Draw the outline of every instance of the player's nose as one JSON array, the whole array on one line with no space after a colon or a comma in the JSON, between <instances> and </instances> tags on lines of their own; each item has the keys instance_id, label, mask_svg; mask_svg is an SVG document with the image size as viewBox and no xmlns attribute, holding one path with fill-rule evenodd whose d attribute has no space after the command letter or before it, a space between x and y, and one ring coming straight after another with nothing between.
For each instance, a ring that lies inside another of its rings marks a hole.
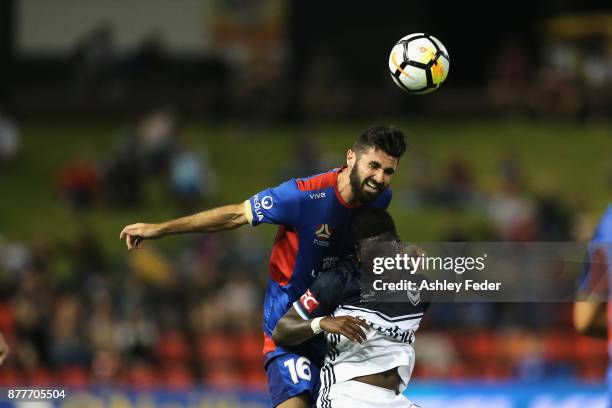
<instances>
[{"instance_id":1,"label":"player's nose","mask_svg":"<svg viewBox=\"0 0 612 408\"><path fill-rule=\"evenodd\" d=\"M383 184L385 179L385 177L384 172L381 170L377 170L373 176L374 181L378 184Z\"/></svg>"}]
</instances>

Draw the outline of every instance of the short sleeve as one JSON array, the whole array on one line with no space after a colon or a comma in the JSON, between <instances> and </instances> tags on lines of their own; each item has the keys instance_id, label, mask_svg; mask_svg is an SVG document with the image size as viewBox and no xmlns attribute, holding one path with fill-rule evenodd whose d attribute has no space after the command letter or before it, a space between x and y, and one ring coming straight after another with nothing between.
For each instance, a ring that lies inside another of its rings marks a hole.
<instances>
[{"instance_id":1,"label":"short sleeve","mask_svg":"<svg viewBox=\"0 0 612 408\"><path fill-rule=\"evenodd\" d=\"M586 263L584 273L579 286L580 290L588 294L587 298L600 299L607 299L609 291L608 273L609 263L605 248L600 245L595 245L590 248L588 261Z\"/></svg>"},{"instance_id":2,"label":"short sleeve","mask_svg":"<svg viewBox=\"0 0 612 408\"><path fill-rule=\"evenodd\" d=\"M317 317L328 316L336 309L338 300L343 292L346 280L346 275L340 270L336 269L325 271L320 273L317 278L305 293L297 300L292 304L300 316L306 320L312 319Z\"/></svg>"},{"instance_id":3,"label":"short sleeve","mask_svg":"<svg viewBox=\"0 0 612 408\"><path fill-rule=\"evenodd\" d=\"M254 195L248 200L250 209L250 221L253 226L263 223L294 226L298 223L300 206L300 192L294 180L290 180L281 184L276 187L266 189Z\"/></svg>"}]
</instances>

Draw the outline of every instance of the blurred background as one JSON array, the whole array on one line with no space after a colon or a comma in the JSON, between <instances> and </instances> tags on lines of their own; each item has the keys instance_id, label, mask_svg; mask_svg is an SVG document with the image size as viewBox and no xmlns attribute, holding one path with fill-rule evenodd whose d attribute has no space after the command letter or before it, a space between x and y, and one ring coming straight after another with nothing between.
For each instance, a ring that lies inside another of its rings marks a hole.
<instances>
[{"instance_id":1,"label":"blurred background","mask_svg":"<svg viewBox=\"0 0 612 408\"><path fill-rule=\"evenodd\" d=\"M490 7L470 7L458 2L410 2L233 0L1 0L0 11L0 329L13 349L0 371L0 386L68 386L73 397L59 406L107 406L264 407L268 404L261 352L261 306L267 275L267 261L276 229L268 225L212 235L179 236L144 244L139 251L128 253L117 235L126 223L161 221L219 205L237 202L289 178L311 175L343 164L346 150L360 133L373 123L395 124L406 133L410 146L394 179L394 199L390 208L406 241L587 241L612 196L612 8L607 1L539 1L524 5L502 2ZM571 322L572 304L433 304L417 337L417 363L408 396L427 407L603 407L607 343L576 335ZM406 95L391 81L387 66L388 52L399 38L413 32L429 32L446 44L451 60L449 77L440 90L425 96Z\"/></svg>"}]
</instances>

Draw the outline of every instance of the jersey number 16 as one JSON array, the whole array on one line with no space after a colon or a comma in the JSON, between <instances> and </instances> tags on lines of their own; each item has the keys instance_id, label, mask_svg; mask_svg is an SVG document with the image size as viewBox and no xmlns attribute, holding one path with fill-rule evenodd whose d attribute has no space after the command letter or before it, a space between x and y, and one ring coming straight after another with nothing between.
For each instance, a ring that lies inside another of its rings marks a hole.
<instances>
[{"instance_id":1,"label":"jersey number 16","mask_svg":"<svg viewBox=\"0 0 612 408\"><path fill-rule=\"evenodd\" d=\"M293 359L289 359L284 362L284 366L288 368L291 378L294 384L298 383L300 379L310 381L311 379L310 361L305 357L299 357L297 360Z\"/></svg>"}]
</instances>

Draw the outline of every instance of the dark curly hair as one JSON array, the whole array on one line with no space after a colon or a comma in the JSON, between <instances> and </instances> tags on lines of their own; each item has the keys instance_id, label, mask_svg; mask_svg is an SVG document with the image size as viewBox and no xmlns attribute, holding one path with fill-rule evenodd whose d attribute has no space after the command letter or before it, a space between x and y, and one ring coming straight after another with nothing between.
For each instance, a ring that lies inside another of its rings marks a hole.
<instances>
[{"instance_id":1,"label":"dark curly hair","mask_svg":"<svg viewBox=\"0 0 612 408\"><path fill-rule=\"evenodd\" d=\"M353 145L353 150L358 153L363 152L373 147L381 150L390 156L399 159L404 153L407 147L404 134L398 129L392 126L379 125L370 127L363 132Z\"/></svg>"},{"instance_id":2,"label":"dark curly hair","mask_svg":"<svg viewBox=\"0 0 612 408\"><path fill-rule=\"evenodd\" d=\"M351 234L354 242L358 243L364 239L376 237L381 237L383 241L393 241L398 238L394 221L390 214L385 210L371 207L363 207L356 210L351 226Z\"/></svg>"}]
</instances>

